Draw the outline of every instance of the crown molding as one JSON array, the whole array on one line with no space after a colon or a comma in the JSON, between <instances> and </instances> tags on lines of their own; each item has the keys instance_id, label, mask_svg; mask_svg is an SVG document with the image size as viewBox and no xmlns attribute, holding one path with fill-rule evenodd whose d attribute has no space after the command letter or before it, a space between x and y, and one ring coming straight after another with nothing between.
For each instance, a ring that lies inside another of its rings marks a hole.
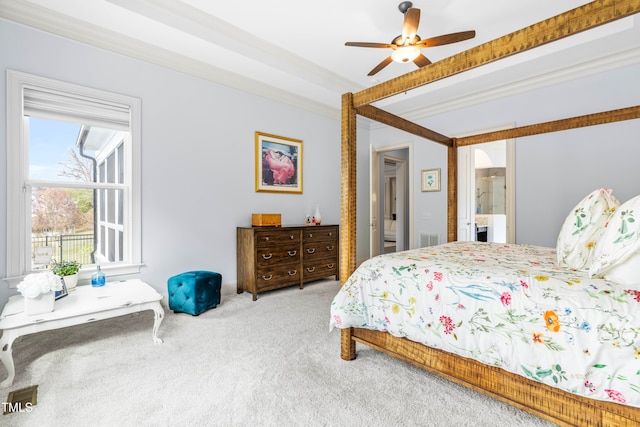
<instances>
[{"instance_id":1,"label":"crown molding","mask_svg":"<svg viewBox=\"0 0 640 427\"><path fill-rule=\"evenodd\" d=\"M162 67L201 78L222 85L334 119L340 119L340 108L326 105L273 86L254 80L220 68L117 33L61 14L31 3L19 0L0 0L0 18L95 47Z\"/></svg>"}]
</instances>

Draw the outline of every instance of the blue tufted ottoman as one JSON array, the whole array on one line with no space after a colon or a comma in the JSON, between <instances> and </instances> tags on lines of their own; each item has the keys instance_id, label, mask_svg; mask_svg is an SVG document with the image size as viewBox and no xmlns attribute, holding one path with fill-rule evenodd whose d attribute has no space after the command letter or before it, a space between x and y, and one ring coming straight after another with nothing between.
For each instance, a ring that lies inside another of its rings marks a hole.
<instances>
[{"instance_id":1,"label":"blue tufted ottoman","mask_svg":"<svg viewBox=\"0 0 640 427\"><path fill-rule=\"evenodd\" d=\"M214 272L201 270L195 271L187 272L168 278L169 308L175 312L181 312L193 315L197 315L209 309L214 308L220 303L221 295L221 274Z\"/></svg>"}]
</instances>

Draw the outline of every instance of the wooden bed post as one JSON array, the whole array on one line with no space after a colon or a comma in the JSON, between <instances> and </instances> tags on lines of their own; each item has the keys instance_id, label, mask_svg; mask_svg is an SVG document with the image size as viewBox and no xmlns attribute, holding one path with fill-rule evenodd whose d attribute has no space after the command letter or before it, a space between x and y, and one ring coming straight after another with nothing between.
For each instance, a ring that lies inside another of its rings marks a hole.
<instances>
[{"instance_id":1,"label":"wooden bed post","mask_svg":"<svg viewBox=\"0 0 640 427\"><path fill-rule=\"evenodd\" d=\"M356 268L356 196L357 192L356 173L357 152L356 133L356 111L353 105L353 93L345 93L342 97L342 120L341 124L342 130L341 155L341 213L340 252L339 258L340 262L339 271L341 282L343 285ZM341 329L341 359L346 360L353 360L356 356L356 343L352 339L353 328Z\"/></svg>"},{"instance_id":2,"label":"wooden bed post","mask_svg":"<svg viewBox=\"0 0 640 427\"><path fill-rule=\"evenodd\" d=\"M447 188L448 196L447 215L448 237L447 235L448 242L457 241L457 218L458 210L457 171L458 147L455 139L453 139L453 144L448 149Z\"/></svg>"},{"instance_id":3,"label":"wooden bed post","mask_svg":"<svg viewBox=\"0 0 640 427\"><path fill-rule=\"evenodd\" d=\"M353 105L353 93L345 93L342 97L342 133L341 156L341 221L340 244L340 277L343 284L354 271L356 264L356 200L357 188L356 177L357 146L356 139L356 111Z\"/></svg>"}]
</instances>

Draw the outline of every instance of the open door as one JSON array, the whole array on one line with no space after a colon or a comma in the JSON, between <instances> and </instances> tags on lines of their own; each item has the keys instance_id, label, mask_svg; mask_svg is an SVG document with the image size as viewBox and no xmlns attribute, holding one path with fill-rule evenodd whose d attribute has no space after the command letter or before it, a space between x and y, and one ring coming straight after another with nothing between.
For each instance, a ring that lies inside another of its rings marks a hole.
<instances>
[{"instance_id":1,"label":"open door","mask_svg":"<svg viewBox=\"0 0 640 427\"><path fill-rule=\"evenodd\" d=\"M475 220L474 216L475 208L475 201L474 197L475 193L475 177L473 172L475 168L475 164L472 146L466 146L458 148L458 214L457 237L458 241L475 241Z\"/></svg>"}]
</instances>

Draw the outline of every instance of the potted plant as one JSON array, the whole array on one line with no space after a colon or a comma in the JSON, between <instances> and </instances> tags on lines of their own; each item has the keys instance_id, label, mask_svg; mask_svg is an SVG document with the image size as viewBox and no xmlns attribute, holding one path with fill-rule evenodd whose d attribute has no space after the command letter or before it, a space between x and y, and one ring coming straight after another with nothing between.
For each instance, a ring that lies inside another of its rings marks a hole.
<instances>
[{"instance_id":1,"label":"potted plant","mask_svg":"<svg viewBox=\"0 0 640 427\"><path fill-rule=\"evenodd\" d=\"M62 261L53 265L52 272L56 275L62 277L69 292L74 290L77 284L78 274L81 264L76 261Z\"/></svg>"}]
</instances>

